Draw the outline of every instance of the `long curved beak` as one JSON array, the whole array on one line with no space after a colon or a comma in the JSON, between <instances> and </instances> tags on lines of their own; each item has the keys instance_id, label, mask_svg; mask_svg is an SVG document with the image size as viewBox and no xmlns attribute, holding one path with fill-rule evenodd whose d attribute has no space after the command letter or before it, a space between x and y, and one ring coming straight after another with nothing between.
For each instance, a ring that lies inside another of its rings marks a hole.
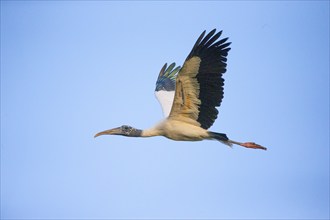
<instances>
[{"instance_id":1,"label":"long curved beak","mask_svg":"<svg viewBox=\"0 0 330 220\"><path fill-rule=\"evenodd\" d=\"M102 135L116 135L121 134L121 130L120 127L116 127L118 128L115 128L107 130L97 133L94 137L95 138Z\"/></svg>"}]
</instances>

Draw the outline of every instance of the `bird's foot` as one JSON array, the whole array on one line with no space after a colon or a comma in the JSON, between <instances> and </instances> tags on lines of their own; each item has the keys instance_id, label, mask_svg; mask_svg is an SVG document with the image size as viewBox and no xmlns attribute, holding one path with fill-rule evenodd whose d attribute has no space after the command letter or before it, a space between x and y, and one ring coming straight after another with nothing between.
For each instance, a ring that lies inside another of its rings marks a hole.
<instances>
[{"instance_id":1,"label":"bird's foot","mask_svg":"<svg viewBox=\"0 0 330 220\"><path fill-rule=\"evenodd\" d=\"M244 142L246 143L242 143L239 145L247 148L258 149L267 150L267 148L257 144L253 142Z\"/></svg>"}]
</instances>

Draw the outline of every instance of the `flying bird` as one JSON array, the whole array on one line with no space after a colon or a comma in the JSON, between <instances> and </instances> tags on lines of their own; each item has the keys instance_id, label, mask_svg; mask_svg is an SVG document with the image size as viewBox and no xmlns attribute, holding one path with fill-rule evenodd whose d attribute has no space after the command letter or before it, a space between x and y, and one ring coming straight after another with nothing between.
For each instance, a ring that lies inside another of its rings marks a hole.
<instances>
[{"instance_id":1,"label":"flying bird","mask_svg":"<svg viewBox=\"0 0 330 220\"><path fill-rule=\"evenodd\" d=\"M217 140L229 146L234 144L249 148L266 150L266 148L253 142L241 142L230 140L226 134L206 130L213 125L218 115L217 107L219 107L224 96L224 82L223 75L226 71L226 62L231 43L227 42L228 38L219 39L223 31L217 32L215 28L205 36L206 31L202 32L185 61L182 67L175 67L175 62L168 66L165 63L160 72L156 84L155 94L161 105L165 119L151 128L143 130L126 125L97 133L94 137L105 135L121 135L131 137L142 137L163 136L176 141L199 141L209 139Z\"/></svg>"}]
</instances>

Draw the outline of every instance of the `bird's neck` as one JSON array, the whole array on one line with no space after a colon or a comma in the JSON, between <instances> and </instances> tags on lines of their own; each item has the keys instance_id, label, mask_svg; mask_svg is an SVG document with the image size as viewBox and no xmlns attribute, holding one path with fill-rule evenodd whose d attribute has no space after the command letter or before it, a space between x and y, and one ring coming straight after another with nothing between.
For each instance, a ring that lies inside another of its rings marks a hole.
<instances>
[{"instance_id":1,"label":"bird's neck","mask_svg":"<svg viewBox=\"0 0 330 220\"><path fill-rule=\"evenodd\" d=\"M132 129L132 130L128 136L133 137L141 137L142 136L142 132L144 132L140 129L134 129L136 128Z\"/></svg>"},{"instance_id":2,"label":"bird's neck","mask_svg":"<svg viewBox=\"0 0 330 220\"><path fill-rule=\"evenodd\" d=\"M158 129L156 128L158 127L153 127L153 128L142 130L141 137L146 137L159 136L161 135L161 131Z\"/></svg>"}]
</instances>

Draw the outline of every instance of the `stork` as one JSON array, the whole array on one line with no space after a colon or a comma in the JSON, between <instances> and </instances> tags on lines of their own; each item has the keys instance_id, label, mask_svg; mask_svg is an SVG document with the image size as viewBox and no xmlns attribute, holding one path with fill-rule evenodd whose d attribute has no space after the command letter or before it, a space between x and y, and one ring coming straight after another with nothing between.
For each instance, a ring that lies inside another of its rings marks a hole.
<instances>
[{"instance_id":1,"label":"stork","mask_svg":"<svg viewBox=\"0 0 330 220\"><path fill-rule=\"evenodd\" d=\"M129 137L142 137L163 136L176 141L199 141L207 139L212 139L217 140L229 146L234 144L249 148L266 150L266 148L253 142L241 142L230 140L226 134L206 130L212 126L217 117L218 113L217 107L219 107L222 101L224 92L223 93L224 80L222 76L226 71L226 63L230 42L227 42L228 38L219 39L223 31L217 32L215 28L205 36L206 31L202 32L185 61L182 68L179 66L175 68L175 62L168 66L165 63L160 72L156 84L155 94L161 105L165 119L151 128L143 130L126 125L97 133L94 137L105 135L121 135Z\"/></svg>"}]
</instances>

